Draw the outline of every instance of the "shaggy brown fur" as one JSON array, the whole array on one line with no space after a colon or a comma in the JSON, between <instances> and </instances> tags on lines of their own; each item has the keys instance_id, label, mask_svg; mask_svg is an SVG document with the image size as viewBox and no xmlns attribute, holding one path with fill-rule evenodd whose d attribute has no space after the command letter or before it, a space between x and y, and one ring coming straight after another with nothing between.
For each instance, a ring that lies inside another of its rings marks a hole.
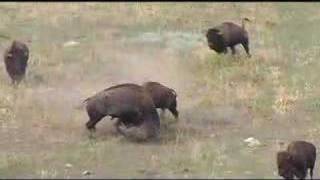
<instances>
[{"instance_id":1,"label":"shaggy brown fur","mask_svg":"<svg viewBox=\"0 0 320 180\"><path fill-rule=\"evenodd\" d=\"M235 46L238 44L242 44L249 58L251 55L249 51L249 39L247 30L245 28L245 21L251 21L247 18L242 19L242 27L238 25L231 22L225 22L220 25L215 27L208 30L206 36L209 48L219 53L227 53L227 48L230 47L232 51L232 54L235 54L236 52Z\"/></svg>"},{"instance_id":2,"label":"shaggy brown fur","mask_svg":"<svg viewBox=\"0 0 320 180\"><path fill-rule=\"evenodd\" d=\"M176 92L172 89L165 86L157 82L147 82L142 85L149 93L150 91L151 96L156 107L162 109L163 113L167 108L177 119L179 117L179 113L177 110L177 99L176 101L177 96Z\"/></svg>"},{"instance_id":3,"label":"shaggy brown fur","mask_svg":"<svg viewBox=\"0 0 320 180\"><path fill-rule=\"evenodd\" d=\"M90 118L86 125L89 130L94 130L96 125L100 120L106 116L111 116L113 120L113 118L118 118L116 125L117 131L123 135L127 135L119 128L120 125L124 125L128 128L132 126L140 126L145 123L150 136L157 136L159 133L160 125L160 121L154 104L152 99L147 91L139 85L127 83L113 86L104 90L85 100L86 104L86 108L89 118Z\"/></svg>"},{"instance_id":4,"label":"shaggy brown fur","mask_svg":"<svg viewBox=\"0 0 320 180\"><path fill-rule=\"evenodd\" d=\"M310 176L312 180L313 175L313 171L316 159L316 147L312 144L308 142L302 141L295 141L290 143L286 151L281 151L277 153L277 158L278 174L284 178L287 179L291 179L295 176L301 179L305 179L305 178L307 174L307 170L310 169Z\"/></svg>"},{"instance_id":5,"label":"shaggy brown fur","mask_svg":"<svg viewBox=\"0 0 320 180\"><path fill-rule=\"evenodd\" d=\"M9 48L5 51L4 56L4 61L7 73L8 73L12 81L12 84L18 84L24 79L26 71L28 59L29 57L29 50L26 44L16 40L14 40Z\"/></svg>"}]
</instances>

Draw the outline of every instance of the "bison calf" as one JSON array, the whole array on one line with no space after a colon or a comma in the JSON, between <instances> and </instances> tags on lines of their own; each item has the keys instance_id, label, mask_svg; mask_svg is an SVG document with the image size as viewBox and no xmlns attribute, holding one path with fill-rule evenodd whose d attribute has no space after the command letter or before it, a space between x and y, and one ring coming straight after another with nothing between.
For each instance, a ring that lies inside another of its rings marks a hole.
<instances>
[{"instance_id":1,"label":"bison calf","mask_svg":"<svg viewBox=\"0 0 320 180\"><path fill-rule=\"evenodd\" d=\"M113 86L104 90L85 100L86 104L86 109L90 119L86 124L88 130L94 130L97 123L106 116L111 116L113 120L113 118L118 118L117 124L115 124L118 132L126 137L126 133L119 128L120 125L124 125L128 128L134 126L140 126L144 127L148 137L153 137L157 138L159 134L160 124L160 120L154 104L152 99L149 94L144 88L140 86L135 84L131 84L130 83Z\"/></svg>"},{"instance_id":2,"label":"bison calf","mask_svg":"<svg viewBox=\"0 0 320 180\"><path fill-rule=\"evenodd\" d=\"M24 79L27 66L27 62L29 57L29 50L25 43L15 40L14 40L9 48L5 51L4 56L4 60L6 69L12 81L12 84L18 84Z\"/></svg>"},{"instance_id":3,"label":"bison calf","mask_svg":"<svg viewBox=\"0 0 320 180\"><path fill-rule=\"evenodd\" d=\"M230 47L232 51L233 56L236 52L235 46L238 44L242 44L249 58L251 55L249 51L249 40L248 33L245 28L245 21L251 21L247 18L242 19L242 27L238 25L231 22L225 22L218 26L211 28L207 31L206 36L209 48L215 51L220 54L221 53L227 53L227 48Z\"/></svg>"},{"instance_id":4,"label":"bison calf","mask_svg":"<svg viewBox=\"0 0 320 180\"><path fill-rule=\"evenodd\" d=\"M160 108L162 111L163 113L167 108L173 114L176 119L179 117L179 113L177 110L177 99L176 101L177 96L176 92L172 89L165 86L157 82L145 82L142 86L150 93L156 108Z\"/></svg>"},{"instance_id":5,"label":"bison calf","mask_svg":"<svg viewBox=\"0 0 320 180\"><path fill-rule=\"evenodd\" d=\"M316 157L316 147L312 144L308 142L302 141L295 141L290 143L286 151L281 151L277 153L277 158L278 174L284 178L287 179L291 179L295 176L301 179L305 179L305 178L307 174L307 170L310 169L310 176L312 180L313 175L313 171L315 163Z\"/></svg>"}]
</instances>

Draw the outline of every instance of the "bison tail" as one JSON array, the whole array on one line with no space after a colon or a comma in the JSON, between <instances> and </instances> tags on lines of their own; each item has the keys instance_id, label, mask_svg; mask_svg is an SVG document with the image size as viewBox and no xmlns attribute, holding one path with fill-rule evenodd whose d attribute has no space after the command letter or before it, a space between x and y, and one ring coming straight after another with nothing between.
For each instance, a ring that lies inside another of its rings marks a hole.
<instances>
[{"instance_id":1,"label":"bison tail","mask_svg":"<svg viewBox=\"0 0 320 180\"><path fill-rule=\"evenodd\" d=\"M246 17L242 19L242 28L245 29L245 22L251 22L250 19L249 19Z\"/></svg>"}]
</instances>

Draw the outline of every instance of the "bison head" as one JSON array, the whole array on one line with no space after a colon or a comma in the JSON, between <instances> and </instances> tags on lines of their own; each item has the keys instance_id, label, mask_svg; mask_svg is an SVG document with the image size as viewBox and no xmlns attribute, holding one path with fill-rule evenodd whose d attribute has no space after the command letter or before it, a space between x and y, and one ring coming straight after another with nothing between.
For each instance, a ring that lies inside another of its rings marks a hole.
<instances>
[{"instance_id":1,"label":"bison head","mask_svg":"<svg viewBox=\"0 0 320 180\"><path fill-rule=\"evenodd\" d=\"M226 46L225 48L225 43L224 41L222 32L218 29L214 28L208 30L206 35L209 48L219 53L225 52Z\"/></svg>"},{"instance_id":2,"label":"bison head","mask_svg":"<svg viewBox=\"0 0 320 180\"><path fill-rule=\"evenodd\" d=\"M10 52L8 54L9 57L12 57L12 55L15 55L17 59L18 58L24 58L28 59L29 55L29 53L27 47L23 43L16 40L14 40L11 45Z\"/></svg>"},{"instance_id":3,"label":"bison head","mask_svg":"<svg viewBox=\"0 0 320 180\"><path fill-rule=\"evenodd\" d=\"M168 101L169 105L167 106L170 108L168 108L172 114L173 114L175 118L179 118L179 112L177 110L177 96L176 92L172 89L170 89L171 91L171 95Z\"/></svg>"},{"instance_id":4,"label":"bison head","mask_svg":"<svg viewBox=\"0 0 320 180\"><path fill-rule=\"evenodd\" d=\"M281 176L286 179L293 179L294 173L294 169L295 169L292 164L292 157L289 153L285 151L282 151L277 153L277 158L278 172L279 176Z\"/></svg>"}]
</instances>

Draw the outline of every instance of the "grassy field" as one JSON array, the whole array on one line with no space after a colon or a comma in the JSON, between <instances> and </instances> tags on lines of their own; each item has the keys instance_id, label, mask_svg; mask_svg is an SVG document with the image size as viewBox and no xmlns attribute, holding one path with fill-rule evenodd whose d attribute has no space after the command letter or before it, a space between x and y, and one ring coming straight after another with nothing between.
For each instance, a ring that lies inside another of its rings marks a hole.
<instances>
[{"instance_id":1,"label":"grassy field","mask_svg":"<svg viewBox=\"0 0 320 180\"><path fill-rule=\"evenodd\" d=\"M29 65L25 82L18 88L12 88L3 63L0 64L0 178L278 178L276 163L276 152L286 146L280 146L279 142L287 143L299 139L313 142L319 149L320 121L320 83L318 79L320 66L320 35L318 31L320 24L320 3L185 3L0 3L0 54L15 39L26 42L30 50ZM178 107L181 117L177 123L168 111L161 121L161 143L138 143L129 141L116 133L108 116L97 125L96 139L90 139L85 124L88 119L86 112L81 103L84 99L109 86L126 82L142 83L149 80L157 81L175 89L178 94ZM231 21L240 24L242 17L247 17L253 21L246 26L249 33L252 58L248 59L242 47L237 47L238 54L234 57L230 55L219 55L208 48L205 37L205 30L224 21ZM260 146L250 147L243 141L252 136L261 142ZM320 178L318 162L316 162L314 178ZM65 44L71 41L79 42L71 47ZM83 175L84 170L92 173L89 175Z\"/></svg>"}]
</instances>

